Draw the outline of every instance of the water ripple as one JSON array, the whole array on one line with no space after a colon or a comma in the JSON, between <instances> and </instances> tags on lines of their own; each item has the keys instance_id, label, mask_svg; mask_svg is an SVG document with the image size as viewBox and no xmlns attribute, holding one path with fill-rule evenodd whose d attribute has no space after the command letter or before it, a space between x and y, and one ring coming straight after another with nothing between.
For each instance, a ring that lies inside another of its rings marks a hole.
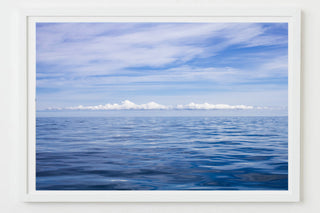
<instances>
[{"instance_id":1,"label":"water ripple","mask_svg":"<svg viewBox=\"0 0 320 213\"><path fill-rule=\"evenodd\" d=\"M37 118L36 167L36 190L288 190L288 160L287 149L288 145L287 132L287 117L135 117L109 118L105 117L79 118L59 118Z\"/></svg>"}]
</instances>

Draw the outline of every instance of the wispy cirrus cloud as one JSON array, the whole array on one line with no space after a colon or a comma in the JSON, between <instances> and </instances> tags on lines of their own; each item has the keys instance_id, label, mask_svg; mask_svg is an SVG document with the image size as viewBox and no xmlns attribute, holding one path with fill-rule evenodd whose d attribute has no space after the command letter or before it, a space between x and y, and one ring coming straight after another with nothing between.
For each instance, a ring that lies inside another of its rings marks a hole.
<instances>
[{"instance_id":1,"label":"wispy cirrus cloud","mask_svg":"<svg viewBox=\"0 0 320 213\"><path fill-rule=\"evenodd\" d=\"M268 46L273 45L286 44L287 40L283 35L265 34L267 28L260 24L249 23L235 24L230 23L210 24L151 24L132 24L128 23L116 24L110 24L66 23L64 24L39 24L37 38L37 62L66 66L66 70L61 70L62 72L73 71L77 72L79 68L86 67L85 72L80 74L90 75L95 72L98 65L106 68L101 70L105 73L109 70L117 70L121 68L146 66L153 67L164 66L176 62L185 62L198 57L208 57L216 54L232 45L249 46Z\"/></svg>"},{"instance_id":2,"label":"wispy cirrus cloud","mask_svg":"<svg viewBox=\"0 0 320 213\"><path fill-rule=\"evenodd\" d=\"M70 103L96 106L96 103L117 102L127 99L134 100L141 99L141 94L146 93L156 101L160 101L165 96L172 105L178 105L175 96L185 97L187 102L191 102L201 96L208 96L207 102L213 101L215 96L227 96L228 92L234 90L250 96L252 92L264 91L268 93L278 90L280 95L286 90L287 68L287 24L277 23L38 23L37 28L37 109L42 109L52 106L65 106ZM260 105L261 100L257 97L255 105ZM276 104L270 98L270 105ZM226 103L231 101L217 100Z\"/></svg>"}]
</instances>

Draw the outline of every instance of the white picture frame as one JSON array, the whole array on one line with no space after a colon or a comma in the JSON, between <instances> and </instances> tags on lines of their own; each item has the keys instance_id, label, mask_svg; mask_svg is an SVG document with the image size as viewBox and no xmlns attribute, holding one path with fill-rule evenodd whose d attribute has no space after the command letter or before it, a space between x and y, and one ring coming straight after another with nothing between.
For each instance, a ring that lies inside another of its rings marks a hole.
<instances>
[{"instance_id":1,"label":"white picture frame","mask_svg":"<svg viewBox=\"0 0 320 213\"><path fill-rule=\"evenodd\" d=\"M184 8L164 7L162 8L116 8L94 9L41 9L20 11L20 63L20 85L21 105L24 106L21 112L20 150L21 162L21 191L22 199L26 202L298 202L300 198L300 9L233 9L195 8ZM162 191L35 191L35 90L36 86L35 69L35 22L65 22L120 21L141 21L141 20L164 21L179 21L194 22L207 20L217 22L287 22L289 27L289 38L288 47L289 51L288 82L288 154L289 158L288 177L288 191Z\"/></svg>"}]
</instances>

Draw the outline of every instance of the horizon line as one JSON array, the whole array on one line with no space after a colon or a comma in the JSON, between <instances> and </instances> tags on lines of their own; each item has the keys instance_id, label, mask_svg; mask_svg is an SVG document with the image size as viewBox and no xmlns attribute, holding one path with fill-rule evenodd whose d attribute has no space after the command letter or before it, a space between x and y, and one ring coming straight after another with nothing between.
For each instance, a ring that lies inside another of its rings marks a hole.
<instances>
[{"instance_id":1,"label":"horizon line","mask_svg":"<svg viewBox=\"0 0 320 213\"><path fill-rule=\"evenodd\" d=\"M115 103L112 104L108 103L104 105L100 104L101 105L85 106L81 105L70 107L49 107L45 109L37 110L38 111L70 111L68 110L75 111L94 111L125 110L139 111L148 110L250 110L257 109L255 110L272 109L287 109L287 107L266 107L246 105L241 104L237 105L221 104L210 104L206 102L198 104L193 102L183 105L184 104L170 105L165 105L159 104L153 101L149 102L145 104L136 104L128 100L126 100L119 103L121 104Z\"/></svg>"}]
</instances>

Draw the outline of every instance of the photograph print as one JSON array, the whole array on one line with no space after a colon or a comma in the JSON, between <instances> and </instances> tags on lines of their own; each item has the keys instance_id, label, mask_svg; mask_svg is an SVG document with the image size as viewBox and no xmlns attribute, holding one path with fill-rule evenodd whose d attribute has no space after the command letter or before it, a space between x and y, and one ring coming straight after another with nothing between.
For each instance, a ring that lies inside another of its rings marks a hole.
<instances>
[{"instance_id":1,"label":"photograph print","mask_svg":"<svg viewBox=\"0 0 320 213\"><path fill-rule=\"evenodd\" d=\"M36 24L36 190L224 190L288 190L288 23L232 22L41 22Z\"/></svg>"}]
</instances>

